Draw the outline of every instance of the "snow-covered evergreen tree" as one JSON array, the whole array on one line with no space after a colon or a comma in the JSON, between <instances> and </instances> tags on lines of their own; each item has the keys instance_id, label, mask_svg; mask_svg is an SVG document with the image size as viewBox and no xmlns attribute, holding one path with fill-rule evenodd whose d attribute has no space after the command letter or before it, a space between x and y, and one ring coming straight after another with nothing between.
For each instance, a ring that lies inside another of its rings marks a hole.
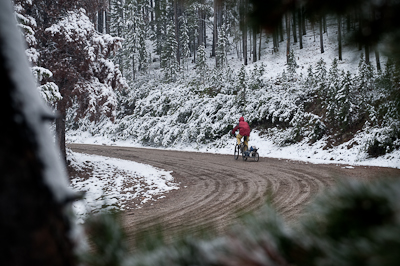
<instances>
[{"instance_id":1,"label":"snow-covered evergreen tree","mask_svg":"<svg viewBox=\"0 0 400 266\"><path fill-rule=\"evenodd\" d=\"M218 32L218 40L217 45L216 54L217 60L216 58L217 65L215 66L222 68L227 64L227 46L229 41L228 40L225 27L225 24L223 24L220 28Z\"/></svg>"},{"instance_id":2,"label":"snow-covered evergreen tree","mask_svg":"<svg viewBox=\"0 0 400 266\"><path fill-rule=\"evenodd\" d=\"M36 49L37 41L35 34L35 30L37 26L36 19L30 15L27 14L26 8L33 9L33 4L31 0L17 0L15 2L14 9L16 13L18 23L18 27L22 30L27 46L25 52L31 65L31 70L33 75L36 79L38 85L38 89L42 97L46 102L50 103L54 103L62 98L57 85L53 82L48 80L54 75L49 69L42 67L38 66L38 59L40 55L39 51Z\"/></svg>"},{"instance_id":3,"label":"snow-covered evergreen tree","mask_svg":"<svg viewBox=\"0 0 400 266\"><path fill-rule=\"evenodd\" d=\"M326 110L326 115L328 120L331 124L336 125L336 122L339 122L337 117L338 107L338 101L341 101L338 98L338 92L341 88L341 78L340 72L338 68L338 60L335 58L330 69L329 70L328 75L327 86L328 86L327 90L327 94L323 100L323 106Z\"/></svg>"},{"instance_id":4,"label":"snow-covered evergreen tree","mask_svg":"<svg viewBox=\"0 0 400 266\"><path fill-rule=\"evenodd\" d=\"M127 86L126 85L119 69L107 58L120 47L122 39L105 34L98 34L83 9L77 11L70 11L64 19L63 19L45 30L52 38L55 47L47 55L48 62L59 61L59 67L53 70L54 74L54 80L56 84L62 84L61 91L64 96L62 103L57 103L65 108L71 107L75 98L78 99L79 107L75 115L77 118L88 117L92 120L99 120L103 115L108 116L112 119L116 116L115 110L117 105L115 91L113 90Z\"/></svg>"},{"instance_id":5,"label":"snow-covered evergreen tree","mask_svg":"<svg viewBox=\"0 0 400 266\"><path fill-rule=\"evenodd\" d=\"M149 29L149 25L145 22L145 18L143 14L144 14L146 9L148 9L147 1L143 0L139 0L138 3L138 8L136 13L135 14L135 21L137 21L137 41L138 47L137 45L138 55L138 71L142 72L146 72L148 68L149 58L148 50L146 45L147 33Z\"/></svg>"},{"instance_id":6,"label":"snow-covered evergreen tree","mask_svg":"<svg viewBox=\"0 0 400 266\"><path fill-rule=\"evenodd\" d=\"M317 62L314 75L314 85L317 92L321 99L325 97L327 93L326 88L326 81L327 73L326 64L325 62L322 58Z\"/></svg>"},{"instance_id":7,"label":"snow-covered evergreen tree","mask_svg":"<svg viewBox=\"0 0 400 266\"><path fill-rule=\"evenodd\" d=\"M198 48L197 52L196 71L197 76L198 80L202 83L204 83L207 70L208 70L208 66L206 60L207 59L206 56L205 48L203 44L201 44Z\"/></svg>"},{"instance_id":8,"label":"snow-covered evergreen tree","mask_svg":"<svg viewBox=\"0 0 400 266\"><path fill-rule=\"evenodd\" d=\"M165 81L170 82L176 80L177 76L177 74L179 71L179 65L176 58L176 52L178 48L178 46L175 35L175 30L173 21L170 21L168 25L165 43L163 45L161 61L161 65L164 75L164 77Z\"/></svg>"},{"instance_id":9,"label":"snow-covered evergreen tree","mask_svg":"<svg viewBox=\"0 0 400 266\"><path fill-rule=\"evenodd\" d=\"M358 100L356 96L352 77L349 71L345 74L343 70L342 77L340 89L338 90L335 98L338 104L338 108L336 111L338 115L337 120L341 127L342 131L344 131L351 127L354 121L358 120L357 111L358 107L357 104Z\"/></svg>"},{"instance_id":10,"label":"snow-covered evergreen tree","mask_svg":"<svg viewBox=\"0 0 400 266\"><path fill-rule=\"evenodd\" d=\"M294 52L293 48L290 52L287 65L287 77L289 81L293 81L297 80L298 77L297 76L296 70L298 67L298 65L295 58Z\"/></svg>"},{"instance_id":11,"label":"snow-covered evergreen tree","mask_svg":"<svg viewBox=\"0 0 400 266\"><path fill-rule=\"evenodd\" d=\"M188 61L191 54L190 51L190 46L189 31L187 19L185 12L180 18L181 26L180 31L181 35L180 39L181 45L182 67L182 68L186 70Z\"/></svg>"}]
</instances>

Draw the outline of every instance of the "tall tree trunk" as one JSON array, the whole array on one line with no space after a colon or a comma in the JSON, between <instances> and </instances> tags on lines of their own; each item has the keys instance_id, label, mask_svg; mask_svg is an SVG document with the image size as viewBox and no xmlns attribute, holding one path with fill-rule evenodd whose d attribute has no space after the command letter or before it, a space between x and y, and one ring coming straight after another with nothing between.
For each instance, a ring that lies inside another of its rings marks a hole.
<instances>
[{"instance_id":1,"label":"tall tree trunk","mask_svg":"<svg viewBox=\"0 0 400 266\"><path fill-rule=\"evenodd\" d=\"M110 14L111 8L111 0L109 0L108 3L108 7L106 13L105 11L106 21L106 33L109 34L110 34L110 18L111 20L110 16L111 12Z\"/></svg>"},{"instance_id":2,"label":"tall tree trunk","mask_svg":"<svg viewBox=\"0 0 400 266\"><path fill-rule=\"evenodd\" d=\"M273 33L273 52L275 52L276 53L279 49L279 42L278 40L279 36L278 38L279 32L278 34L278 29L275 29Z\"/></svg>"},{"instance_id":3,"label":"tall tree trunk","mask_svg":"<svg viewBox=\"0 0 400 266\"><path fill-rule=\"evenodd\" d=\"M66 145L65 141L66 115L66 109L64 100L60 100L57 105L58 117L57 115L55 126L56 124L56 139L58 146L59 147L61 156L64 159L65 163L67 158L66 155Z\"/></svg>"},{"instance_id":4,"label":"tall tree trunk","mask_svg":"<svg viewBox=\"0 0 400 266\"><path fill-rule=\"evenodd\" d=\"M242 14L243 18L243 32L242 30L243 36L243 53L244 65L246 65L248 64L247 51L247 22L246 18L247 8L246 10L247 4L247 0L243 0L243 5L242 10L243 10Z\"/></svg>"},{"instance_id":5,"label":"tall tree trunk","mask_svg":"<svg viewBox=\"0 0 400 266\"><path fill-rule=\"evenodd\" d=\"M293 37L294 43L297 43L297 30L296 32L297 25L296 14L296 10L293 10L292 16L293 20L293 28L292 33L293 31Z\"/></svg>"},{"instance_id":6,"label":"tall tree trunk","mask_svg":"<svg viewBox=\"0 0 400 266\"><path fill-rule=\"evenodd\" d=\"M378 71L381 70L380 57L379 50L378 52L377 48L375 48L375 56L377 69Z\"/></svg>"},{"instance_id":7,"label":"tall tree trunk","mask_svg":"<svg viewBox=\"0 0 400 266\"><path fill-rule=\"evenodd\" d=\"M150 12L151 22L155 21L154 20L154 16L153 9L154 8L153 4L153 0L150 0L150 10L151 8ZM153 23L150 25L152 25L152 29L154 30Z\"/></svg>"},{"instance_id":8,"label":"tall tree trunk","mask_svg":"<svg viewBox=\"0 0 400 266\"><path fill-rule=\"evenodd\" d=\"M319 24L320 38L320 43L321 53L324 53L323 35L323 23L322 16L319 20Z\"/></svg>"},{"instance_id":9,"label":"tall tree trunk","mask_svg":"<svg viewBox=\"0 0 400 266\"><path fill-rule=\"evenodd\" d=\"M365 60L366 64L370 65L370 52L369 45L367 44L365 44Z\"/></svg>"},{"instance_id":10,"label":"tall tree trunk","mask_svg":"<svg viewBox=\"0 0 400 266\"><path fill-rule=\"evenodd\" d=\"M279 35L280 39L279 42L283 42L284 40L283 22L283 18L281 18L279 24Z\"/></svg>"},{"instance_id":11,"label":"tall tree trunk","mask_svg":"<svg viewBox=\"0 0 400 266\"><path fill-rule=\"evenodd\" d=\"M102 9L98 11L98 31L101 33L105 32L104 31L104 13L103 9Z\"/></svg>"},{"instance_id":12,"label":"tall tree trunk","mask_svg":"<svg viewBox=\"0 0 400 266\"><path fill-rule=\"evenodd\" d=\"M340 15L338 15L338 48L339 56L339 60L342 60L342 35L341 31L342 25L341 19L342 20Z\"/></svg>"},{"instance_id":13,"label":"tall tree trunk","mask_svg":"<svg viewBox=\"0 0 400 266\"><path fill-rule=\"evenodd\" d=\"M216 49L218 41L218 1L216 0L214 0L214 9L213 26L213 40L211 56L214 57L215 57L216 62L216 66L218 64L216 56Z\"/></svg>"},{"instance_id":14,"label":"tall tree trunk","mask_svg":"<svg viewBox=\"0 0 400 266\"><path fill-rule=\"evenodd\" d=\"M257 32L256 27L253 27L253 62L256 62L257 60Z\"/></svg>"},{"instance_id":15,"label":"tall tree trunk","mask_svg":"<svg viewBox=\"0 0 400 266\"><path fill-rule=\"evenodd\" d=\"M205 24L206 18L206 13L204 9L203 14L203 20L202 18L203 26L203 42L206 49L207 45L206 38L207 37L206 32L206 22Z\"/></svg>"},{"instance_id":16,"label":"tall tree trunk","mask_svg":"<svg viewBox=\"0 0 400 266\"><path fill-rule=\"evenodd\" d=\"M324 33L327 33L327 26L326 19L326 15L323 15L323 25Z\"/></svg>"},{"instance_id":17,"label":"tall tree trunk","mask_svg":"<svg viewBox=\"0 0 400 266\"><path fill-rule=\"evenodd\" d=\"M178 0L174 0L174 11L175 29L175 36L177 44L176 57L176 61L177 59L178 64L180 64L180 44L179 31L179 27L178 10Z\"/></svg>"},{"instance_id":18,"label":"tall tree trunk","mask_svg":"<svg viewBox=\"0 0 400 266\"><path fill-rule=\"evenodd\" d=\"M286 42L287 46L286 53L287 63L289 63L290 51L290 13L286 13L288 14L285 14L286 22L286 28L287 38Z\"/></svg>"},{"instance_id":19,"label":"tall tree trunk","mask_svg":"<svg viewBox=\"0 0 400 266\"><path fill-rule=\"evenodd\" d=\"M351 26L351 16L349 13L346 17L346 21L347 33L350 32Z\"/></svg>"},{"instance_id":20,"label":"tall tree trunk","mask_svg":"<svg viewBox=\"0 0 400 266\"><path fill-rule=\"evenodd\" d=\"M301 11L302 23L302 29L303 35L306 35L306 18L304 14L304 7L301 7Z\"/></svg>"},{"instance_id":21,"label":"tall tree trunk","mask_svg":"<svg viewBox=\"0 0 400 266\"><path fill-rule=\"evenodd\" d=\"M262 30L260 26L259 30L260 32L259 45L258 60L262 59L261 58L261 51L262 37Z\"/></svg>"},{"instance_id":22,"label":"tall tree trunk","mask_svg":"<svg viewBox=\"0 0 400 266\"><path fill-rule=\"evenodd\" d=\"M302 21L303 23L302 18L302 9L301 7L298 11L298 23L299 21L298 29L299 37L300 49L303 49L302 31Z\"/></svg>"},{"instance_id":23,"label":"tall tree trunk","mask_svg":"<svg viewBox=\"0 0 400 266\"><path fill-rule=\"evenodd\" d=\"M199 20L198 21L199 25L198 30L198 42L197 46L198 46L202 45L204 41L203 34L203 23L202 18L203 18L202 14L202 10L198 10L198 16Z\"/></svg>"}]
</instances>

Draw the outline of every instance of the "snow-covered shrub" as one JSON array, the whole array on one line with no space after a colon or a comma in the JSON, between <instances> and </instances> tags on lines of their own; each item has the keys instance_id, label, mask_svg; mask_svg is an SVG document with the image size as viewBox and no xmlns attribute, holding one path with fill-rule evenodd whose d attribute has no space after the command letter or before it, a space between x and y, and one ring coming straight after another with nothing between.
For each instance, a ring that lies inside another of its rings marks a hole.
<instances>
[{"instance_id":1,"label":"snow-covered shrub","mask_svg":"<svg viewBox=\"0 0 400 266\"><path fill-rule=\"evenodd\" d=\"M372 157L377 157L383 155L392 151L396 149L400 149L400 124L398 121L387 127L379 128L375 128L371 129L371 133L366 144L367 150L368 155Z\"/></svg>"}]
</instances>

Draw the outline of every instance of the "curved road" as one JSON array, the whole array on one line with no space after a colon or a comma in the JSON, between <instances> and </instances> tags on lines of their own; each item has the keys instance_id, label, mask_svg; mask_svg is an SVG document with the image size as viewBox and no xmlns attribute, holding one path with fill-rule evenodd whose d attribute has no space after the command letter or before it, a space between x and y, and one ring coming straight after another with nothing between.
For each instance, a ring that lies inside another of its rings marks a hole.
<instances>
[{"instance_id":1,"label":"curved road","mask_svg":"<svg viewBox=\"0 0 400 266\"><path fill-rule=\"evenodd\" d=\"M68 144L70 148L76 152L101 155L144 163L173 172L172 174L176 182L180 182L180 189L168 193L166 197L146 205L142 208L125 212L125 223L131 238L139 227L142 230L159 223L169 232L174 232L184 228L189 231L195 232L201 226L212 225L218 232L222 232L237 216L237 211L244 212L255 210L265 203L267 196L271 198L278 212L289 222L295 222L302 213L304 207L315 195L341 178L354 178L366 180L383 177L400 177L400 170L388 168L356 166L352 169L341 168L345 165L316 165L303 162L265 158L260 158L260 162L234 160L232 155L223 155L151 149L145 149L125 147L76 144Z\"/></svg>"}]
</instances>

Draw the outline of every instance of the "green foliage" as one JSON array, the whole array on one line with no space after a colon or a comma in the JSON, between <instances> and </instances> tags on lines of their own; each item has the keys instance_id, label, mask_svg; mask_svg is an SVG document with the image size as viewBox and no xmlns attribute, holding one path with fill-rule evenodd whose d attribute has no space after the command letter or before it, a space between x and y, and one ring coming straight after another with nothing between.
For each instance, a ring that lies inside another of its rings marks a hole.
<instances>
[{"instance_id":1,"label":"green foliage","mask_svg":"<svg viewBox=\"0 0 400 266\"><path fill-rule=\"evenodd\" d=\"M310 208L316 212L303 223L304 229L304 249L311 253L311 262L303 263L297 265L396 265L400 257L396 250L400 244L398 234L399 221L396 209L399 207L399 195L396 191L400 188L400 182L393 180L388 180L369 183L354 182L343 183L321 196Z\"/></svg>"},{"instance_id":2,"label":"green foliage","mask_svg":"<svg viewBox=\"0 0 400 266\"><path fill-rule=\"evenodd\" d=\"M88 265L95 266L117 266L122 265L122 263L126 258L128 254L128 247L126 239L126 235L122 227L118 214L114 213L110 214L99 214L88 219L86 226L89 236L89 240L92 245L92 251L83 255L81 259Z\"/></svg>"}]
</instances>

